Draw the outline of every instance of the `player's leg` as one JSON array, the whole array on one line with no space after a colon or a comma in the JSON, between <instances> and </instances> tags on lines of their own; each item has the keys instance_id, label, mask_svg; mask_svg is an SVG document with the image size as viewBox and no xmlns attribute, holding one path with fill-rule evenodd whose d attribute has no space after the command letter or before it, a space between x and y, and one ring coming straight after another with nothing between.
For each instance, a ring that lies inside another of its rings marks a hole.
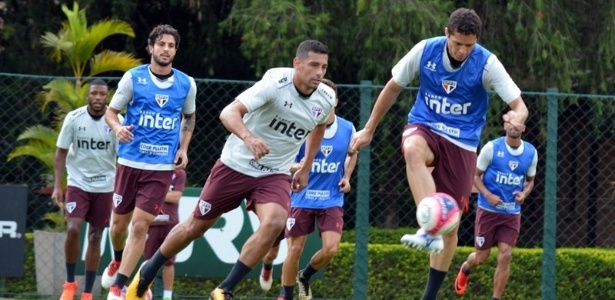
<instances>
[{"instance_id":1,"label":"player's leg","mask_svg":"<svg viewBox=\"0 0 615 300\"><path fill-rule=\"evenodd\" d=\"M318 228L321 236L322 244L322 248L313 255L308 264L302 271L300 277L309 280L312 275L329 264L337 252L341 237L343 225L343 209L340 207L333 207L321 211L321 212L317 217Z\"/></svg>"},{"instance_id":2,"label":"player's leg","mask_svg":"<svg viewBox=\"0 0 615 300\"><path fill-rule=\"evenodd\" d=\"M500 299L507 284L509 278L510 272L510 263L512 256L512 247L505 243L498 243L498 247L497 264L496 269L494 275L494 281L493 298Z\"/></svg>"},{"instance_id":3,"label":"player's leg","mask_svg":"<svg viewBox=\"0 0 615 300\"><path fill-rule=\"evenodd\" d=\"M92 291L100 261L101 243L104 228L109 227L109 217L110 219L113 192L109 192L105 193L88 193L88 199L89 207L85 219L90 224L87 236L88 240L88 246L85 257L85 284L81 299L93 299Z\"/></svg>"},{"instance_id":4,"label":"player's leg","mask_svg":"<svg viewBox=\"0 0 615 300\"><path fill-rule=\"evenodd\" d=\"M276 239L276 240L271 248L267 253L263 259L263 261L259 278L259 283L262 290L267 291L271 288L273 281L273 263L275 259L276 259L278 255L280 242L284 239L284 230L282 230L280 234Z\"/></svg>"},{"instance_id":5,"label":"player's leg","mask_svg":"<svg viewBox=\"0 0 615 300\"><path fill-rule=\"evenodd\" d=\"M497 265L494 277L494 285L493 298L500 299L509 279L510 271L510 263L512 256L512 251L519 237L521 222L521 214L513 214L511 215L499 215L500 225L495 237L498 242L498 248Z\"/></svg>"},{"instance_id":6,"label":"player's leg","mask_svg":"<svg viewBox=\"0 0 615 300\"><path fill-rule=\"evenodd\" d=\"M437 192L442 192L448 194L456 200L462 212L466 209L472 189L474 173L476 166L476 152L463 149L443 138L437 135L436 139L437 143L434 148L437 152L438 158L433 169L432 174L437 187ZM422 300L435 300L446 275L450 267L458 242L458 225L454 230L442 236L444 246L442 252L430 255L430 269L427 283Z\"/></svg>"},{"instance_id":7,"label":"player's leg","mask_svg":"<svg viewBox=\"0 0 615 300\"><path fill-rule=\"evenodd\" d=\"M293 299L294 287L299 278L299 260L302 254L308 235L315 230L316 222L316 216L321 210L317 210L300 208L292 208L290 216L288 219L285 233L287 238L289 247L287 255L283 264L282 281L285 299ZM299 292L300 296L311 295L311 290L309 286L309 282L299 282Z\"/></svg>"},{"instance_id":8,"label":"player's leg","mask_svg":"<svg viewBox=\"0 0 615 300\"><path fill-rule=\"evenodd\" d=\"M162 277L163 285L163 300L170 300L172 299L174 280L175 274L174 261L174 257L173 257L164 264L163 269Z\"/></svg>"},{"instance_id":9,"label":"player's leg","mask_svg":"<svg viewBox=\"0 0 615 300\"><path fill-rule=\"evenodd\" d=\"M70 299L72 300L78 287L75 277L76 266L80 250L80 244L79 237L81 228L88 210L88 194L84 191L75 187L69 186L66 191L64 208L67 222L67 228L65 244L65 250L66 280L63 286L63 291L60 300Z\"/></svg>"},{"instance_id":10,"label":"player's leg","mask_svg":"<svg viewBox=\"0 0 615 300\"><path fill-rule=\"evenodd\" d=\"M137 192L138 176L137 170L122 165L118 165L116 171L116 176L114 186L114 191L112 201L112 209L111 224L109 232L111 243L113 250L113 258L109 264L104 270L101 279L101 284L103 288L110 288L116 280L117 274L123 258L123 254L128 233L128 226L132 217L134 206L135 197ZM117 294L117 289L113 292Z\"/></svg>"},{"instance_id":11,"label":"player's leg","mask_svg":"<svg viewBox=\"0 0 615 300\"><path fill-rule=\"evenodd\" d=\"M299 260L301 256L307 239L307 235L299 235L295 236L287 236L288 246L289 244L288 252L283 264L282 275L282 287L284 291L285 299L293 299L294 290L294 286L297 280L297 276L299 268ZM304 293L308 292L304 289Z\"/></svg>"},{"instance_id":12,"label":"player's leg","mask_svg":"<svg viewBox=\"0 0 615 300\"><path fill-rule=\"evenodd\" d=\"M407 180L416 205L428 195L436 192L436 186L430 170L427 166L434 164L434 153L430 147L432 142L428 130L423 126L414 124L405 126L402 138L402 150L406 165Z\"/></svg>"}]
</instances>

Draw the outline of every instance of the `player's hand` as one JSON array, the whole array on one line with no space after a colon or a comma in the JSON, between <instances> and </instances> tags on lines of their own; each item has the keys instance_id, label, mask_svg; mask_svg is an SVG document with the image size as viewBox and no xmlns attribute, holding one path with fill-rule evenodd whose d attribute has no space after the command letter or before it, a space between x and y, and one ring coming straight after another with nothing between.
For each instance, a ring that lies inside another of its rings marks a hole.
<instances>
[{"instance_id":1,"label":"player's hand","mask_svg":"<svg viewBox=\"0 0 615 300\"><path fill-rule=\"evenodd\" d=\"M523 132L525 129L525 124L519 118L516 112L511 110L502 116L504 123L508 123L517 129Z\"/></svg>"},{"instance_id":2,"label":"player's hand","mask_svg":"<svg viewBox=\"0 0 615 300\"><path fill-rule=\"evenodd\" d=\"M295 173L297 171L301 168L302 168L305 161L305 157L304 157L297 163L293 163L291 166L290 171L291 173Z\"/></svg>"},{"instance_id":3,"label":"player's hand","mask_svg":"<svg viewBox=\"0 0 615 300\"><path fill-rule=\"evenodd\" d=\"M516 191L512 193L515 195L515 202L521 205L522 203L523 205L526 198L526 194L524 192L520 191Z\"/></svg>"},{"instance_id":4,"label":"player's hand","mask_svg":"<svg viewBox=\"0 0 615 300\"><path fill-rule=\"evenodd\" d=\"M305 169L302 166L302 168L295 172L292 179L292 183L291 188L293 192L298 192L302 190L307 186L309 175L309 170Z\"/></svg>"},{"instance_id":5,"label":"player's hand","mask_svg":"<svg viewBox=\"0 0 615 300\"><path fill-rule=\"evenodd\" d=\"M358 151L362 148L370 144L372 140L373 136L373 133L365 130L366 129L362 129L355 134L350 143L352 151L356 153Z\"/></svg>"},{"instance_id":6,"label":"player's hand","mask_svg":"<svg viewBox=\"0 0 615 300\"><path fill-rule=\"evenodd\" d=\"M51 197L53 201L59 208L63 208L64 206L64 198L63 191L62 189L54 188Z\"/></svg>"},{"instance_id":7,"label":"player's hand","mask_svg":"<svg viewBox=\"0 0 615 300\"><path fill-rule=\"evenodd\" d=\"M492 194L488 195L486 197L489 203L495 207L496 207L499 205L503 204L503 202L499 196Z\"/></svg>"},{"instance_id":8,"label":"player's hand","mask_svg":"<svg viewBox=\"0 0 615 300\"><path fill-rule=\"evenodd\" d=\"M134 139L134 135L131 131L134 129L134 125L130 125L126 126L120 126L115 132L117 140L121 142L126 143L130 142Z\"/></svg>"},{"instance_id":9,"label":"player's hand","mask_svg":"<svg viewBox=\"0 0 615 300\"><path fill-rule=\"evenodd\" d=\"M244 139L244 142L249 151L253 154L254 159L258 161L259 160L267 154L269 153L270 149L268 145L262 140L253 136Z\"/></svg>"},{"instance_id":10,"label":"player's hand","mask_svg":"<svg viewBox=\"0 0 615 300\"><path fill-rule=\"evenodd\" d=\"M174 162L176 170L177 169L185 169L187 165L188 161L188 157L187 152L182 150L178 150L175 157Z\"/></svg>"},{"instance_id":11,"label":"player's hand","mask_svg":"<svg viewBox=\"0 0 615 300\"><path fill-rule=\"evenodd\" d=\"M343 193L348 193L351 189L351 185L348 179L344 178L343 178L339 181L338 185L339 187L339 191Z\"/></svg>"}]
</instances>

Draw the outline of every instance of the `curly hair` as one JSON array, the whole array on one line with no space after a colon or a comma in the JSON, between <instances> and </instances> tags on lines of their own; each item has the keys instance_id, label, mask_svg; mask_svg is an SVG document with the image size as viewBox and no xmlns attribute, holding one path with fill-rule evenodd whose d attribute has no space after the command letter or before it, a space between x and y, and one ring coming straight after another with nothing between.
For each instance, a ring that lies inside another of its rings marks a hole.
<instances>
[{"instance_id":1,"label":"curly hair","mask_svg":"<svg viewBox=\"0 0 615 300\"><path fill-rule=\"evenodd\" d=\"M153 29L150 33L147 41L149 46L153 46L157 40L159 40L163 34L167 34L173 36L175 40L175 49L178 49L181 40L179 32L174 28L170 25L166 24L162 24L153 28Z\"/></svg>"},{"instance_id":2,"label":"curly hair","mask_svg":"<svg viewBox=\"0 0 615 300\"><path fill-rule=\"evenodd\" d=\"M481 20L477 13L472 9L463 8L459 8L450 15L447 27L451 34L459 33L465 35L476 35L477 38L480 35L482 24Z\"/></svg>"}]
</instances>

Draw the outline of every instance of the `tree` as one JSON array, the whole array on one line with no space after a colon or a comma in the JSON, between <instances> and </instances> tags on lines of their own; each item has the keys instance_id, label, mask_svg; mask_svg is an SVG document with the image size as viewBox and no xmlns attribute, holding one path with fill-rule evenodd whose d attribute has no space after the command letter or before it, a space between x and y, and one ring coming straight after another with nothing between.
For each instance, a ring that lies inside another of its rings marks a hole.
<instances>
[{"instance_id":1,"label":"tree","mask_svg":"<svg viewBox=\"0 0 615 300\"><path fill-rule=\"evenodd\" d=\"M85 9L80 10L78 4L74 3L71 11L66 5L62 5L62 10L66 17L59 32L55 34L50 32L45 33L41 38L42 45L50 50L49 55L54 62L65 63L71 68L74 80L64 79L55 79L43 86L44 91L38 93L37 98L41 111L45 112L51 109L54 117L54 121L51 127L37 125L26 128L24 132L16 139L26 143L15 148L8 156L8 161L21 156L31 156L41 161L49 173L53 172L53 163L56 147L55 145L63 119L68 112L86 104L86 97L89 86L86 80L92 77L111 71L125 71L140 64L139 60L129 53L106 50L96 52L98 45L106 38L115 34L120 34L135 37L134 31L128 23L118 20L105 20L88 27Z\"/></svg>"}]
</instances>

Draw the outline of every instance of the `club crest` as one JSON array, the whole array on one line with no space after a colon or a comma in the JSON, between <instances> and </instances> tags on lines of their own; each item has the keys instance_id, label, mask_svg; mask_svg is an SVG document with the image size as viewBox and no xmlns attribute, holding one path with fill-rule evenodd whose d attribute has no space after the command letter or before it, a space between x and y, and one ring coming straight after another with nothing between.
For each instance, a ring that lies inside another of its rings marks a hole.
<instances>
[{"instance_id":1,"label":"club crest","mask_svg":"<svg viewBox=\"0 0 615 300\"><path fill-rule=\"evenodd\" d=\"M121 203L123 199L123 196L118 194L115 194L114 192L113 197L113 203L115 207L118 207Z\"/></svg>"},{"instance_id":2,"label":"club crest","mask_svg":"<svg viewBox=\"0 0 615 300\"><path fill-rule=\"evenodd\" d=\"M290 229L295 225L296 219L294 218L288 218L287 221L286 226L288 230L292 230Z\"/></svg>"},{"instance_id":3,"label":"club crest","mask_svg":"<svg viewBox=\"0 0 615 300\"><path fill-rule=\"evenodd\" d=\"M313 106L311 109L313 117L317 119L323 114L323 109L324 108L320 107Z\"/></svg>"},{"instance_id":4,"label":"club crest","mask_svg":"<svg viewBox=\"0 0 615 300\"><path fill-rule=\"evenodd\" d=\"M207 202L202 199L199 199L199 203L198 204L199 210L202 216L208 213L211 209L211 204Z\"/></svg>"},{"instance_id":5,"label":"club crest","mask_svg":"<svg viewBox=\"0 0 615 300\"><path fill-rule=\"evenodd\" d=\"M483 246L485 242L485 238L483 237L476 237L476 244L480 247L482 247Z\"/></svg>"},{"instance_id":6,"label":"club crest","mask_svg":"<svg viewBox=\"0 0 615 300\"><path fill-rule=\"evenodd\" d=\"M322 154L326 157L327 157L331 154L333 150L333 146L332 145L322 146L321 144L320 150Z\"/></svg>"},{"instance_id":7,"label":"club crest","mask_svg":"<svg viewBox=\"0 0 615 300\"><path fill-rule=\"evenodd\" d=\"M157 104L161 107L163 107L169 100L169 95L157 94L155 96L155 100Z\"/></svg>"},{"instance_id":8,"label":"club crest","mask_svg":"<svg viewBox=\"0 0 615 300\"><path fill-rule=\"evenodd\" d=\"M456 85L457 87L457 83L456 81L448 80L443 80L442 82L442 86L446 92L448 94L450 94L454 89L455 91Z\"/></svg>"},{"instance_id":9,"label":"club crest","mask_svg":"<svg viewBox=\"0 0 615 300\"><path fill-rule=\"evenodd\" d=\"M69 214L73 212L77 205L77 203L75 202L67 202L65 205L65 209L67 210Z\"/></svg>"},{"instance_id":10,"label":"club crest","mask_svg":"<svg viewBox=\"0 0 615 300\"><path fill-rule=\"evenodd\" d=\"M518 167L519 163L518 161L509 161L509 166L512 171L513 171Z\"/></svg>"}]
</instances>

